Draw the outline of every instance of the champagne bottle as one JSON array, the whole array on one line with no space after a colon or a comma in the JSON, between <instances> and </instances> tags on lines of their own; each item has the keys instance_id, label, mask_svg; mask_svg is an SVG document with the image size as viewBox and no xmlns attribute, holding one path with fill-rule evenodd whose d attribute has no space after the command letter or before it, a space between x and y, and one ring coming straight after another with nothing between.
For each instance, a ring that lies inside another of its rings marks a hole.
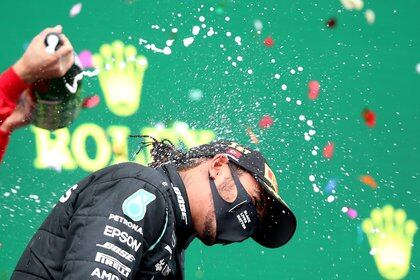
<instances>
[{"instance_id":1,"label":"champagne bottle","mask_svg":"<svg viewBox=\"0 0 420 280\"><path fill-rule=\"evenodd\" d=\"M74 120L80 112L82 101L82 86L83 70L79 59L75 53L74 63L63 77L46 80L42 80L35 83L32 89L35 101L35 107L31 117L31 121L35 126L53 131L57 129L69 126ZM53 53L58 50L62 44L59 33L48 33L45 38L46 52Z\"/></svg>"}]
</instances>

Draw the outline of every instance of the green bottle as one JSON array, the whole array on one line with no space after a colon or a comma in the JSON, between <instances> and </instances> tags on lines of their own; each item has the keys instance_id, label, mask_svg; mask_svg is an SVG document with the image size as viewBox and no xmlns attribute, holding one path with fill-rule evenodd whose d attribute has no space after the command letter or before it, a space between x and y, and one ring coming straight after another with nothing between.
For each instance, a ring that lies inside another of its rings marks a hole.
<instances>
[{"instance_id":1,"label":"green bottle","mask_svg":"<svg viewBox=\"0 0 420 280\"><path fill-rule=\"evenodd\" d=\"M82 101L82 88L83 70L79 59L75 53L74 63L63 77L39 81L35 83L32 90L35 98L35 107L31 117L32 124L38 127L53 131L57 129L69 126L80 112ZM57 50L62 44L59 34L53 33L48 33L45 39L46 51L52 53Z\"/></svg>"}]
</instances>

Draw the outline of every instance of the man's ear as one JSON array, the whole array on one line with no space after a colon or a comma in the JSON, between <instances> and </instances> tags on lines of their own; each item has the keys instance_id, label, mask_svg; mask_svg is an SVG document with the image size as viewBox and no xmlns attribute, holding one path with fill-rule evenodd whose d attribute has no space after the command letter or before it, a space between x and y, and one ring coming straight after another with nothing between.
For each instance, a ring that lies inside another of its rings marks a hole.
<instances>
[{"instance_id":1,"label":"man's ear","mask_svg":"<svg viewBox=\"0 0 420 280\"><path fill-rule=\"evenodd\" d=\"M209 174L211 178L215 179L219 174L222 168L225 164L228 164L228 159L226 155L222 154L217 154L210 160L209 165Z\"/></svg>"}]
</instances>

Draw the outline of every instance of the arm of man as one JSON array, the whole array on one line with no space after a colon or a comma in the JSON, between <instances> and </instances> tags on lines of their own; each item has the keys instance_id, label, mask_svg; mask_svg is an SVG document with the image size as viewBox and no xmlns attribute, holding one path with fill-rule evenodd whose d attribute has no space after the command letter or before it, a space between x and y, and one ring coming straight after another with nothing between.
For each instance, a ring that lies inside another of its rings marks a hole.
<instances>
[{"instance_id":1,"label":"arm of man","mask_svg":"<svg viewBox=\"0 0 420 280\"><path fill-rule=\"evenodd\" d=\"M0 163L7 146L12 131L17 128L28 123L28 118L30 114L30 110L23 111L22 109L28 109L28 106L22 106L16 109L19 99L24 91L34 82L41 79L46 79L60 77L64 75L74 62L73 49L71 44L65 35L61 34L62 30L62 26L57 26L53 28L47 28L33 38L23 56L10 68L0 75ZM63 43L62 47L53 54L46 53L44 41L46 35L52 32L59 33Z\"/></svg>"},{"instance_id":2,"label":"arm of man","mask_svg":"<svg viewBox=\"0 0 420 280\"><path fill-rule=\"evenodd\" d=\"M28 88L29 85L18 76L12 67L0 75L0 124L2 124L7 117L11 115L15 108L21 94L24 90Z\"/></svg>"},{"instance_id":3,"label":"arm of man","mask_svg":"<svg viewBox=\"0 0 420 280\"><path fill-rule=\"evenodd\" d=\"M53 28L47 28L34 37L22 57L10 68L0 75L0 124L12 113L15 108L21 94L24 90L28 88L30 84L38 80L60 77L64 75L74 62L73 49L71 44L67 38L62 32L62 27L59 25ZM46 53L44 41L46 35L53 32L60 34L63 44L61 48L53 54Z\"/></svg>"},{"instance_id":4,"label":"arm of man","mask_svg":"<svg viewBox=\"0 0 420 280\"><path fill-rule=\"evenodd\" d=\"M167 203L163 195L158 188L140 179L139 172L152 172L137 164L131 163L122 163L97 171L71 187L59 200L52 211L33 237L26 248L16 267L11 279L28 279L34 276L44 279L136 279L142 258L153 246L159 239L166 225Z\"/></svg>"},{"instance_id":5,"label":"arm of man","mask_svg":"<svg viewBox=\"0 0 420 280\"><path fill-rule=\"evenodd\" d=\"M15 72L13 68L9 68L9 69L0 75L0 162L1 162L10 138L11 131L8 129L2 129L5 121L14 111L17 103L21 94L29 85L22 80Z\"/></svg>"},{"instance_id":6,"label":"arm of man","mask_svg":"<svg viewBox=\"0 0 420 280\"><path fill-rule=\"evenodd\" d=\"M21 95L20 100L15 109L12 113L4 122L0 124L0 162L1 162L10 138L11 132L17 128L26 125L30 120L30 115L33 107L33 103L32 99L30 95L29 88Z\"/></svg>"},{"instance_id":7,"label":"arm of man","mask_svg":"<svg viewBox=\"0 0 420 280\"><path fill-rule=\"evenodd\" d=\"M72 216L66 236L67 242L62 271L63 279L135 279L143 255L158 241L164 228L168 205L162 194L156 187L136 178L129 177L108 181L103 181L94 183L78 196L75 206L75 211Z\"/></svg>"}]
</instances>

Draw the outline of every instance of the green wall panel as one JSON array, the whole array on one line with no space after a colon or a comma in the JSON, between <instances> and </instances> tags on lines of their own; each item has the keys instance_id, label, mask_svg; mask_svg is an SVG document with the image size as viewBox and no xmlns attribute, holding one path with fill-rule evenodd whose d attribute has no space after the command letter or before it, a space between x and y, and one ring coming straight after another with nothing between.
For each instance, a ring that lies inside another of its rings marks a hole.
<instances>
[{"instance_id":1,"label":"green wall panel","mask_svg":"<svg viewBox=\"0 0 420 280\"><path fill-rule=\"evenodd\" d=\"M148 161L145 152L133 159L138 143L126 135L148 132L159 137L168 137L183 148L209 141L214 138L230 138L258 149L264 153L277 173L281 194L295 212L298 220L297 233L286 246L275 250L262 248L251 240L236 245L207 247L196 240L187 251L186 266L187 279L366 279L381 279L361 224L374 208L389 204L405 210L409 219L420 222L419 199L420 154L419 150L420 74L415 71L420 59L420 30L418 22L420 2L412 0L400 1L365 1L363 10L345 10L339 1L148 1L142 0L84 1L80 15L69 17L69 11L76 1L0 1L1 18L0 70L4 70L17 60L32 37L45 27L62 24L77 53L85 49L98 54L101 46L119 40L126 45L132 44L148 61L141 89L132 89L118 79L111 83L119 89L107 90L99 84L100 77L86 78L84 82L84 96L98 94L101 99L99 106L83 111L70 127L51 134L30 126L14 133L0 169L0 277L8 278L28 241L61 195L72 185L92 171L116 162L132 159L141 162ZM414 238L409 272L406 279L420 279L418 233ZM117 110L111 99L131 94L139 96L138 101L126 99L127 110ZM317 100L309 100L307 84L311 80L318 80L322 88ZM374 128L366 126L361 114L365 107L376 112L377 122ZM379 183L376 190L361 183L358 176L369 174ZM325 187L332 178L337 182L333 201L328 203ZM322 156L323 148L329 141L335 144L334 156L329 160ZM173 41L170 55L152 51L147 44L163 49L168 39ZM271 128L261 129L257 123L265 115L269 115L275 120ZM376 23L368 24L364 16L365 9L372 9L376 15ZM353 220L341 211L344 206L357 210L359 216ZM250 127L261 142L256 146L245 132ZM189 93L193 91L202 91L202 100L192 100ZM196 37L192 35L192 27L206 25ZM254 20L263 22L261 34L256 33ZM326 20L335 17L336 26L331 29L326 26ZM266 47L263 42L270 35L274 41L273 47ZM184 39L193 36L195 41L186 48L183 43ZM311 128L316 132L308 142L304 136ZM240 46L235 40L236 35L241 37ZM308 126L306 120L313 120L313 127ZM323 192L315 192L313 183ZM139 78L139 70L133 74Z\"/></svg>"}]
</instances>

